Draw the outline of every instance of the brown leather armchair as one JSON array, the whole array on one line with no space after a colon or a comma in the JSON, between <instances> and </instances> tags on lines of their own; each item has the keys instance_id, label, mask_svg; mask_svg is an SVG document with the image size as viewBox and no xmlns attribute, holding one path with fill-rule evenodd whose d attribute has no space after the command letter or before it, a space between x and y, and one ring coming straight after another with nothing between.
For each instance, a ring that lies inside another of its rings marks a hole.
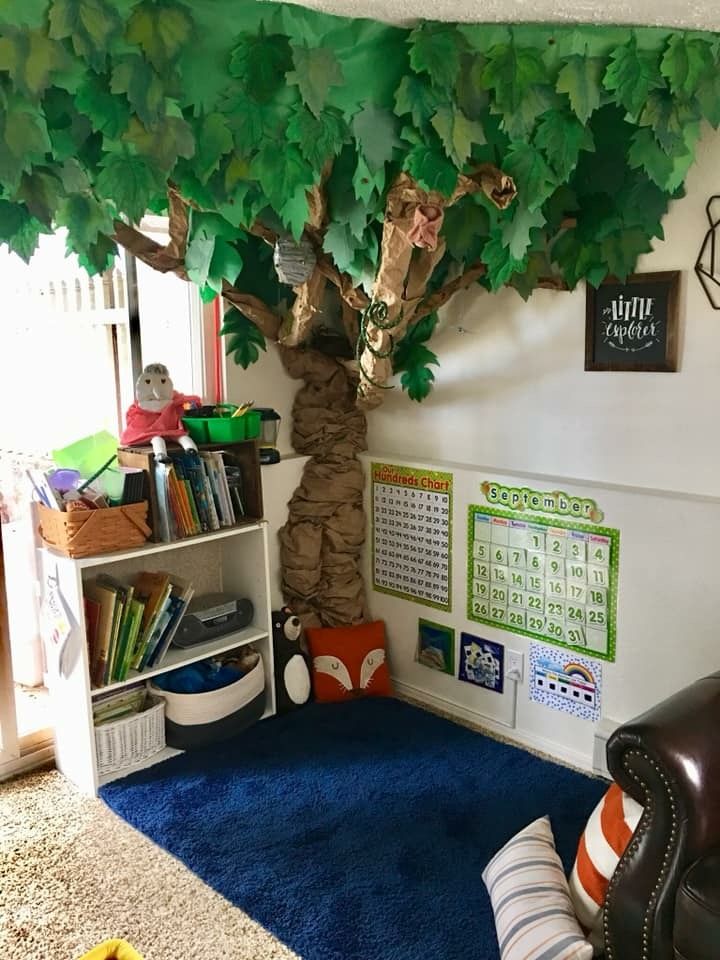
<instances>
[{"instance_id":1,"label":"brown leather armchair","mask_svg":"<svg viewBox=\"0 0 720 960\"><path fill-rule=\"evenodd\" d=\"M645 808L640 823L611 880L605 902L604 931L606 960L720 960L720 671L695 682L614 732L607 744L608 769L619 785Z\"/></svg>"}]
</instances>

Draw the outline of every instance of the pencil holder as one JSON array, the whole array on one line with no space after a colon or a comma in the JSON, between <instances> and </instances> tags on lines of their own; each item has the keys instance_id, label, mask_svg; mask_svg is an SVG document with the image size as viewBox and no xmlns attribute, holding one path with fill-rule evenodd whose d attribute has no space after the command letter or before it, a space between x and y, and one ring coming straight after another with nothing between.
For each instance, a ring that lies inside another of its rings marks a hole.
<instances>
[{"instance_id":1,"label":"pencil holder","mask_svg":"<svg viewBox=\"0 0 720 960\"><path fill-rule=\"evenodd\" d=\"M48 508L41 504L35 504L38 517L39 534L47 545L69 557L78 558L107 553L143 545L152 532L147 524L148 502L143 501L139 503L93 510L80 510L67 512Z\"/></svg>"}]
</instances>

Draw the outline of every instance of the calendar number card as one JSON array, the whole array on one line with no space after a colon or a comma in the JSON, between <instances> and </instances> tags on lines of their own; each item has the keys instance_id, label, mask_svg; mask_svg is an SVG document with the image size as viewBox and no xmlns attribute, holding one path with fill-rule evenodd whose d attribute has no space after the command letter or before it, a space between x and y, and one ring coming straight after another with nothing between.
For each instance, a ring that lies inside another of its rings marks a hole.
<instances>
[{"instance_id":1,"label":"calendar number card","mask_svg":"<svg viewBox=\"0 0 720 960\"><path fill-rule=\"evenodd\" d=\"M617 529L532 516L519 517L518 513L471 505L469 509L468 547L468 615L470 619L565 647L582 648L588 655L611 661L615 659L617 592L619 553L619 533Z\"/></svg>"},{"instance_id":2,"label":"calendar number card","mask_svg":"<svg viewBox=\"0 0 720 960\"><path fill-rule=\"evenodd\" d=\"M372 508L373 585L375 590L418 602L447 611L451 610L451 566L450 549L452 525L452 474L372 462L371 500Z\"/></svg>"}]
</instances>

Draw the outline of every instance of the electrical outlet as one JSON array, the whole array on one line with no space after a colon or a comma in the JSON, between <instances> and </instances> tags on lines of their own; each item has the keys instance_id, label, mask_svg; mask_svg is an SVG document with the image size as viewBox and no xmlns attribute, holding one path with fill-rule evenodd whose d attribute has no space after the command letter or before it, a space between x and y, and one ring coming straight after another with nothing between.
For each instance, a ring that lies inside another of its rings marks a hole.
<instances>
[{"instance_id":1,"label":"electrical outlet","mask_svg":"<svg viewBox=\"0 0 720 960\"><path fill-rule=\"evenodd\" d=\"M506 677L510 676L518 682L522 682L524 673L524 656L522 652L506 649L505 652L505 673Z\"/></svg>"}]
</instances>

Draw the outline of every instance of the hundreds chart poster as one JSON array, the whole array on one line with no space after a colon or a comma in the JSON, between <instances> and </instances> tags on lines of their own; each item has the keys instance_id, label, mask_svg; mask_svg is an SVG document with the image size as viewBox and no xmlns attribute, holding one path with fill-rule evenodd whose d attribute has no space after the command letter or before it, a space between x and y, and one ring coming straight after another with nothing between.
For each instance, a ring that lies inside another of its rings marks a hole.
<instances>
[{"instance_id":1,"label":"hundreds chart poster","mask_svg":"<svg viewBox=\"0 0 720 960\"><path fill-rule=\"evenodd\" d=\"M450 548L452 527L452 474L373 462L371 489L373 533L373 585L375 590L408 599L447 611L451 610L450 584L451 580Z\"/></svg>"}]
</instances>

